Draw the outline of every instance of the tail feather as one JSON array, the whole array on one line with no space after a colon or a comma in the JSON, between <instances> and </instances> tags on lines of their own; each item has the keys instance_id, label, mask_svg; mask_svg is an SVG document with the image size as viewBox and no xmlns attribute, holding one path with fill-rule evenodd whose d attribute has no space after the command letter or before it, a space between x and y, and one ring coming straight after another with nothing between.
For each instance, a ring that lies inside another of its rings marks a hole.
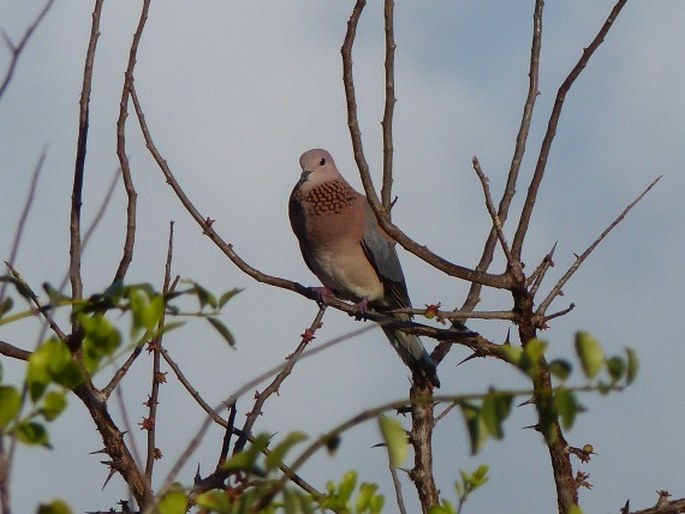
<instances>
[{"instance_id":1,"label":"tail feather","mask_svg":"<svg viewBox=\"0 0 685 514\"><path fill-rule=\"evenodd\" d=\"M408 334L399 330L388 328L383 328L386 336L406 365L412 370L421 374L436 388L440 388L440 382L437 373L436 365L417 336L412 334Z\"/></svg>"}]
</instances>

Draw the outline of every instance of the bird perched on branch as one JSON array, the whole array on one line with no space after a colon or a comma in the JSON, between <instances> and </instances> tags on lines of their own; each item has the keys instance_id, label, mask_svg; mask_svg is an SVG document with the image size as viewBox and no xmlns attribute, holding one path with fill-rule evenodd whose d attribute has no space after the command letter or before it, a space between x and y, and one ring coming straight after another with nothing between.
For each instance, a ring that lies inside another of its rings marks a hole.
<instances>
[{"instance_id":1,"label":"bird perched on branch","mask_svg":"<svg viewBox=\"0 0 685 514\"><path fill-rule=\"evenodd\" d=\"M403 273L395 248L395 242L380 228L365 196L359 193L341 176L330 154L324 149L311 149L300 157L302 173L290 196L289 215L292 228L299 241L301 251L307 265L323 284L322 297L331 294L355 302L361 315L369 306L380 312L411 306ZM406 365L436 387L440 385L435 364L417 336L389 327L382 327L387 337ZM409 315L395 314L395 318L402 321L409 320Z\"/></svg>"}]
</instances>

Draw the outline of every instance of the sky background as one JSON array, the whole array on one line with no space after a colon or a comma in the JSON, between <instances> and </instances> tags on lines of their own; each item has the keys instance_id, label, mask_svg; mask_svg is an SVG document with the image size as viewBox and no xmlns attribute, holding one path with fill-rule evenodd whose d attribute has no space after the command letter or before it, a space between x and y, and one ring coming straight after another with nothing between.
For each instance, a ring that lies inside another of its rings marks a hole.
<instances>
[{"instance_id":1,"label":"sky background","mask_svg":"<svg viewBox=\"0 0 685 514\"><path fill-rule=\"evenodd\" d=\"M551 310L577 304L573 313L554 321L542 336L550 341L550 357L571 357L575 330L591 331L611 356L633 346L642 362L638 382L621 394L582 396L586 409L566 438L575 447L591 442L598 454L587 464L573 466L589 474L593 489L579 492L585 513L614 513L630 498L633 510L654 504L658 488L683 497L681 461L685 452L681 328L685 237L680 225L685 187L684 4L681 0L630 2L568 96L522 257L532 270L556 241L555 265L542 287L548 291L575 258L657 175L663 180L605 241L570 282ZM317 281L304 264L287 218L287 198L299 175L298 156L311 147L327 147L350 182L360 187L347 130L339 51L353 2L187 2L168 0L153 3L139 51L135 83L153 138L190 198L243 258L259 270L315 286ZM478 260L490 223L470 160L477 155L497 199L503 188L526 93L533 2L490 1L400 2L396 8L395 195L394 221L408 234L453 262L472 267ZM21 57L13 81L0 102L0 256L7 259L33 171L44 149L46 159L15 267L37 290L45 280L57 286L67 270L69 208L83 67L93 3L57 1ZM134 115L128 118L127 149L139 198L136 251L127 282L149 281L161 287L169 220L175 220L174 272L216 291L245 287L220 316L238 339L233 351L204 323L192 322L166 337L165 345L209 404L217 404L254 376L283 362L317 312L316 304L297 295L256 283L236 269L204 236L182 208L145 149ZM407 372L378 329L303 361L264 410L255 430L284 435L295 429L316 436L365 409L407 396ZM489 464L491 481L470 499L465 512L553 512L556 503L548 456L538 434L521 428L535 422L532 408L517 408L505 425L506 437L472 458L461 416L456 410L438 425L435 435L435 471L443 496L452 501L459 470ZM20 447L13 470L12 493L15 513L32 512L39 502L62 496L76 512L109 509L128 494L117 476L101 491L108 469L89 453L103 446L82 405L73 397L67 412L49 427L54 450ZM115 128L128 49L140 10L136 2L105 2L95 66L83 209L85 221L96 215L117 168ZM547 1L544 17L539 95L518 191L524 194L557 89L614 4L603 0ZM370 2L360 21L354 59L360 119L367 157L377 182L380 175L383 98L383 23L380 2ZM370 422L347 433L336 456L318 455L301 471L317 487L356 468L362 480L380 482L388 512L395 511L384 451L370 448L380 440L375 423ZM125 196L120 184L82 259L86 295L102 290L110 284L123 249ZM166 457L157 464L161 480L202 421L202 413L171 376L161 392L158 445ZM455 367L469 352L456 346L439 367L443 395L525 387L525 381L503 363L480 359ZM468 287L400 251L413 304L461 305ZM148 391L149 355L141 357L122 386L124 404L137 438ZM0 2L0 28L16 43L44 3L4 0ZM199 462L203 475L213 470L221 443L221 430L212 429L179 478L189 484ZM36 345L40 324L30 320L1 327L0 338L27 349ZM344 314L330 310L315 342L322 342L360 327ZM473 322L470 326L494 341L503 341L510 326L503 322ZM507 309L512 303L505 293L485 290L479 309ZM6 381L19 380L24 367L2 358ZM410 511L418 509L410 482L402 484ZM237 402L242 412L252 407L249 394ZM0 51L0 71L8 66L10 52ZM112 400L112 410L121 428L123 415ZM523 199L517 198L510 221L515 219ZM500 255L493 270L503 269Z\"/></svg>"}]
</instances>

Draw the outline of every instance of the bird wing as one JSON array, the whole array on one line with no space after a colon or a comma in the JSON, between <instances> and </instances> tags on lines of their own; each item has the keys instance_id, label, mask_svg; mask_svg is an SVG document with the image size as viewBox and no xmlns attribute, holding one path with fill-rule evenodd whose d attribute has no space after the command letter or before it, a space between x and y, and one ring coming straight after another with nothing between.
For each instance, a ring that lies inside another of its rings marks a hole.
<instances>
[{"instance_id":1,"label":"bird wing","mask_svg":"<svg viewBox=\"0 0 685 514\"><path fill-rule=\"evenodd\" d=\"M388 308L397 308L410 307L411 303L408 295L407 288L402 269L395 247L395 242L379 227L374 214L367 202L366 207L366 221L364 235L362 241L362 246L367 257L376 271L385 289L384 302Z\"/></svg>"}]
</instances>

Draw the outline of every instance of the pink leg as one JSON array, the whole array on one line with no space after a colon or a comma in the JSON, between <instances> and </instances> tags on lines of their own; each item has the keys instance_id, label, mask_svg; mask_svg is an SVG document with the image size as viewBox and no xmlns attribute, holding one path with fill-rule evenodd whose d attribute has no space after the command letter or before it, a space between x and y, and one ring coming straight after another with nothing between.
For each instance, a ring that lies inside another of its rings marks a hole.
<instances>
[{"instance_id":1,"label":"pink leg","mask_svg":"<svg viewBox=\"0 0 685 514\"><path fill-rule=\"evenodd\" d=\"M317 298L317 303L321 306L326 305L326 299L330 297L334 297L336 292L327 287L323 286L321 287L310 287L310 289L316 294Z\"/></svg>"},{"instance_id":2,"label":"pink leg","mask_svg":"<svg viewBox=\"0 0 685 514\"><path fill-rule=\"evenodd\" d=\"M366 314L368 311L368 297L364 297L361 301L354 305L355 312L354 316L357 321L366 319Z\"/></svg>"}]
</instances>

